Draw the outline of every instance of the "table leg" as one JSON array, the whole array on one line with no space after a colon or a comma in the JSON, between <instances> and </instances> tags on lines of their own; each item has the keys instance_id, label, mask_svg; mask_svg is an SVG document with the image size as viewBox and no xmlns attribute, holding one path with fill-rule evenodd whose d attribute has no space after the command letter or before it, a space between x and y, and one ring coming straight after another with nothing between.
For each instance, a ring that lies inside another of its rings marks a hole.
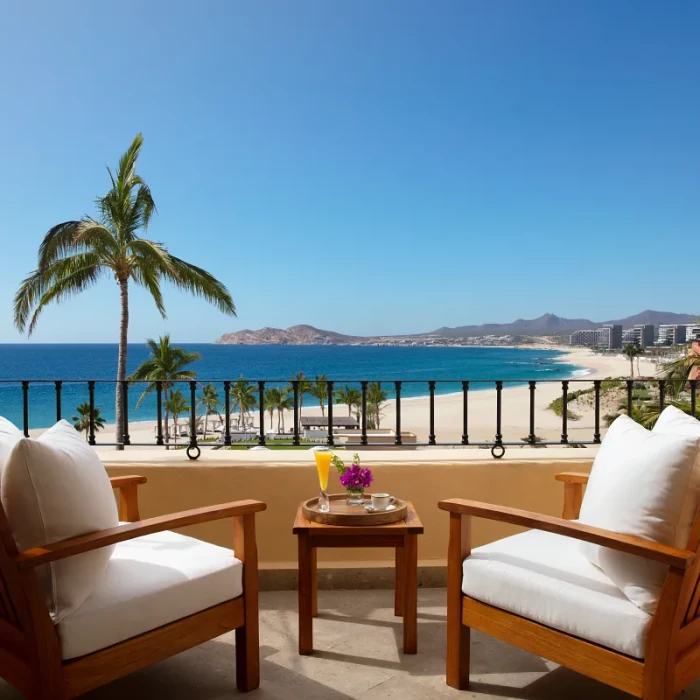
<instances>
[{"instance_id":1,"label":"table leg","mask_svg":"<svg viewBox=\"0 0 700 700\"><path fill-rule=\"evenodd\" d=\"M299 621L299 654L311 654L313 650L313 551L309 535L298 535L298 595L299 609L298 613Z\"/></svg>"},{"instance_id":2,"label":"table leg","mask_svg":"<svg viewBox=\"0 0 700 700\"><path fill-rule=\"evenodd\" d=\"M395 547L395 616L403 616L404 612L405 569L404 547Z\"/></svg>"},{"instance_id":3,"label":"table leg","mask_svg":"<svg viewBox=\"0 0 700 700\"><path fill-rule=\"evenodd\" d=\"M417 535L408 534L404 538L404 591L403 648L405 654L417 654L417 590L418 586L417 579Z\"/></svg>"},{"instance_id":4,"label":"table leg","mask_svg":"<svg viewBox=\"0 0 700 700\"><path fill-rule=\"evenodd\" d=\"M317 549L313 547L311 553L312 587L312 616L315 617L318 615L318 585L317 562Z\"/></svg>"}]
</instances>

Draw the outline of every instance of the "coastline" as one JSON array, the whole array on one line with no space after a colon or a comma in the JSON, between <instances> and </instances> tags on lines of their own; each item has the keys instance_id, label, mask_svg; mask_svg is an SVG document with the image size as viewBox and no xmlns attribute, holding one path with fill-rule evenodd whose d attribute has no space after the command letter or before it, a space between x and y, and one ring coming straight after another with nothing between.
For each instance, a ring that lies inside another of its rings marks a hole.
<instances>
[{"instance_id":1,"label":"coastline","mask_svg":"<svg viewBox=\"0 0 700 700\"><path fill-rule=\"evenodd\" d=\"M576 384L570 390L589 388L595 380L629 375L629 361L621 355L611 356L599 355L585 348L563 348L555 361L575 366L568 380ZM519 442L529 433L529 386L520 384L502 389L502 414L501 433L505 442ZM471 442L493 441L495 437L497 392L495 388L469 391L468 436ZM435 394L435 434L438 442L461 442L463 428L463 392ZM562 419L546 408L553 400L561 396L561 383L564 379L542 380L537 383L535 405L536 436L547 441L557 441L561 439ZM427 442L429 428L430 396L401 398L401 431L416 433L419 442ZM571 442L592 439L594 428L594 411L592 407L582 411L578 420L569 420L567 432ZM130 434L132 443L155 443L156 420L130 421ZM381 428L396 428L396 400L389 399L382 410ZM111 450L111 447L99 447L100 442L114 441L115 424L108 424L97 435L98 449ZM656 376L656 365L647 358L640 358L641 376ZM321 417L320 407L305 405L302 410L303 415ZM347 407L341 404L334 404L335 415L346 415ZM287 430L293 421L292 411L285 411L284 422ZM265 428L270 429L269 414L265 413ZM29 433L38 436L44 429L33 429ZM182 438L178 445L187 444L187 438ZM278 425L276 413L272 426ZM541 349L554 350L550 345ZM152 449L162 449L153 445ZM254 414L257 423L257 410Z\"/></svg>"}]
</instances>

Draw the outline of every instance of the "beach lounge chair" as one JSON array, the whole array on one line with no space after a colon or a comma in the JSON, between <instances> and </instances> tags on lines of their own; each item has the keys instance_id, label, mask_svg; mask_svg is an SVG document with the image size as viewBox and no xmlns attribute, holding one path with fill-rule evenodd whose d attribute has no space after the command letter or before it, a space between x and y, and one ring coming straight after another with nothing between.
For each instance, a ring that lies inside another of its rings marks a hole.
<instances>
[{"instance_id":1,"label":"beach lounge chair","mask_svg":"<svg viewBox=\"0 0 700 700\"><path fill-rule=\"evenodd\" d=\"M670 700L700 674L700 531L698 501L700 478L700 422L676 410L666 410L651 433L624 416L614 422L598 453L591 474L562 473L555 477L565 485L563 518L503 506L458 499L443 500L438 506L450 514L448 561L447 646L446 678L448 685L462 690L469 687L470 632L473 628L646 700ZM532 529L480 547L471 548L471 521L475 516Z\"/></svg>"},{"instance_id":2,"label":"beach lounge chair","mask_svg":"<svg viewBox=\"0 0 700 700\"><path fill-rule=\"evenodd\" d=\"M263 502L248 500L207 507L140 520L137 490L147 480L140 476L107 477L97 455L65 420L36 440L23 440L20 431L2 430L8 423L0 417L0 467L3 471L2 504L0 508L0 676L27 696L39 700L66 700L236 629L236 685L244 692L259 686L258 579L255 514L267 508ZM169 530L184 526L228 518L234 519L234 552ZM26 497L31 487L24 474L38 475L36 493ZM68 528L78 528L77 536L55 536ZM42 529L30 524L44 517ZM31 545L22 544L40 537L47 538ZM54 438L60 449L51 451ZM118 491L118 512L113 489ZM101 527L110 518L113 526Z\"/></svg>"}]
</instances>

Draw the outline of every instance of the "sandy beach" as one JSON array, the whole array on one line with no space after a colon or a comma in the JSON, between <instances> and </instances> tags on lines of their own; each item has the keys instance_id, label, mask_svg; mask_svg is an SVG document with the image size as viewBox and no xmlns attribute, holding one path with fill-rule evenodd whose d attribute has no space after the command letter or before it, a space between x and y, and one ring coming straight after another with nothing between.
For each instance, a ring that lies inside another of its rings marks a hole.
<instances>
[{"instance_id":1,"label":"sandy beach","mask_svg":"<svg viewBox=\"0 0 700 700\"><path fill-rule=\"evenodd\" d=\"M584 376L582 371L571 378L570 391L592 387L595 379L629 376L629 360L622 355L612 356L596 354L591 349L569 349L558 358L560 362L579 366L588 372ZM529 390L527 386L509 387L505 386L502 393L502 435L505 442L518 442L529 433ZM470 441L477 442L493 441L496 430L496 389L469 391L468 433ZM461 442L463 399L459 393L435 396L435 435L438 442ZM535 406L536 435L546 441L561 439L562 419L546 408L550 402L561 395L561 381L537 384ZM419 442L427 442L429 430L429 397L401 398L401 429L416 434ZM569 442L592 439L594 428L594 405L577 402L575 412L580 419L568 421ZM156 421L130 421L130 436L132 444L154 445ZM395 401L390 399L382 409L381 428L394 428L396 424ZM641 376L655 377L657 370L655 363L643 357L640 361ZM115 442L115 428L112 423L97 434L97 442ZM303 415L321 416L319 406L304 406ZM347 406L334 405L335 416L347 415ZM291 411L284 417L287 430L293 423ZM614 407L603 404L601 414L613 411ZM270 429L269 414L266 414L266 428ZM187 438L181 438L178 444L187 444ZM274 427L278 422L275 414ZM38 434L40 429L31 433Z\"/></svg>"}]
</instances>

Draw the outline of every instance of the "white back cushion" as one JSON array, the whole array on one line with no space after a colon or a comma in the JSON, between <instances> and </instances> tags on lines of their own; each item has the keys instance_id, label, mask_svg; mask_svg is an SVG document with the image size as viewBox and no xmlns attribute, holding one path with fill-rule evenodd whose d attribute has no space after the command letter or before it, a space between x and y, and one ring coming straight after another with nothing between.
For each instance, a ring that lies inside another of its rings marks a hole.
<instances>
[{"instance_id":1,"label":"white back cushion","mask_svg":"<svg viewBox=\"0 0 700 700\"><path fill-rule=\"evenodd\" d=\"M623 414L613 422L603 442L594 463L580 513L580 522L616 532L670 545L674 542L689 479L697 454L699 440L694 437L653 433ZM590 543L579 543L581 551L588 560L602 569L626 596L643 611L652 614L656 608L667 570L666 566Z\"/></svg>"},{"instance_id":2,"label":"white back cushion","mask_svg":"<svg viewBox=\"0 0 700 700\"><path fill-rule=\"evenodd\" d=\"M697 509L700 502L700 451L692 471L683 505L675 543L679 548L686 548ZM661 414L652 431L654 433L674 435L685 435L700 438L700 421L682 411L674 406L668 406Z\"/></svg>"},{"instance_id":3,"label":"white back cushion","mask_svg":"<svg viewBox=\"0 0 700 700\"><path fill-rule=\"evenodd\" d=\"M118 525L118 515L113 492L106 472L96 452L68 422L61 421L36 439L20 438L12 449L1 475L0 497L17 545L20 551ZM91 592L108 563L114 547L106 547L52 563L38 569L38 575L46 596L47 606L55 621L59 621L82 604Z\"/></svg>"},{"instance_id":4,"label":"white back cushion","mask_svg":"<svg viewBox=\"0 0 700 700\"><path fill-rule=\"evenodd\" d=\"M14 445L23 437L23 433L11 422L0 415L0 469L1 471Z\"/></svg>"}]
</instances>

